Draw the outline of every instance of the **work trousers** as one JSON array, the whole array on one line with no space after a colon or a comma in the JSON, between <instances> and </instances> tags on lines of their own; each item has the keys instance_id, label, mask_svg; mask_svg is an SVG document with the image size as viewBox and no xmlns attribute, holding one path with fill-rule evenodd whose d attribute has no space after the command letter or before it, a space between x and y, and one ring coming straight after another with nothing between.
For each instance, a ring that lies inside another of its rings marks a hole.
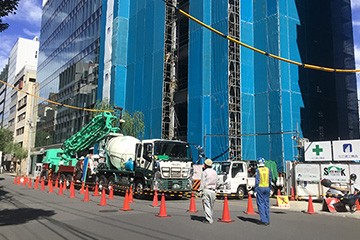
<instances>
[{"instance_id":1,"label":"work trousers","mask_svg":"<svg viewBox=\"0 0 360 240\"><path fill-rule=\"evenodd\" d=\"M215 192L214 190L204 189L203 192L202 201L204 213L206 219L209 223L213 223L213 209L216 196Z\"/></svg>"},{"instance_id":2,"label":"work trousers","mask_svg":"<svg viewBox=\"0 0 360 240\"><path fill-rule=\"evenodd\" d=\"M259 214L261 219L261 222L265 223L269 223L270 221L269 210L269 206L270 188L268 187L259 187L257 188L256 197Z\"/></svg>"}]
</instances>

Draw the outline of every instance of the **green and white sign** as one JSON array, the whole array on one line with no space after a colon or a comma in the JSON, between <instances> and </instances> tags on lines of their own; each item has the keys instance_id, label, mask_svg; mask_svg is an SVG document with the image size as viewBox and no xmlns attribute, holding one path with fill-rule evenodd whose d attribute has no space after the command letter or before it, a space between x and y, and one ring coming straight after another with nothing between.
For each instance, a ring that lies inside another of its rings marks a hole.
<instances>
[{"instance_id":1,"label":"green and white sign","mask_svg":"<svg viewBox=\"0 0 360 240\"><path fill-rule=\"evenodd\" d=\"M331 146L331 142L329 141L323 141L321 142L305 142L304 146L305 156L305 161L332 161Z\"/></svg>"},{"instance_id":2,"label":"green and white sign","mask_svg":"<svg viewBox=\"0 0 360 240\"><path fill-rule=\"evenodd\" d=\"M347 183L349 180L349 166L344 164L321 164L321 175L322 179L328 179L332 181L333 182L343 183Z\"/></svg>"}]
</instances>

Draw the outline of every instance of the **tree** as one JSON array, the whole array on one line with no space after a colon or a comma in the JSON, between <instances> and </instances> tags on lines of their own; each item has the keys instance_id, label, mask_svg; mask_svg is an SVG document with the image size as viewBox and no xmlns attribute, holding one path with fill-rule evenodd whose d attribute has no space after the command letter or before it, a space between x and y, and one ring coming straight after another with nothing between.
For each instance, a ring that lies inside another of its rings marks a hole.
<instances>
[{"instance_id":1,"label":"tree","mask_svg":"<svg viewBox=\"0 0 360 240\"><path fill-rule=\"evenodd\" d=\"M53 138L52 140L52 136L48 132L44 130L39 130L41 131L36 132L35 145L35 147L38 147L47 145L52 144Z\"/></svg>"},{"instance_id":2,"label":"tree","mask_svg":"<svg viewBox=\"0 0 360 240\"><path fill-rule=\"evenodd\" d=\"M9 24L7 23L3 23L1 18L8 16L10 14L16 14L17 7L20 0L1 0L0 3L0 32L4 31L5 30L9 27Z\"/></svg>"},{"instance_id":3,"label":"tree","mask_svg":"<svg viewBox=\"0 0 360 240\"><path fill-rule=\"evenodd\" d=\"M0 128L0 151L2 151L4 152L5 147L7 144L12 142L13 140L13 132L8 129L4 128Z\"/></svg>"},{"instance_id":4,"label":"tree","mask_svg":"<svg viewBox=\"0 0 360 240\"><path fill-rule=\"evenodd\" d=\"M132 114L132 116L127 110L121 117L122 109L121 111L117 110L112 114L117 115L118 119L112 123L114 127L119 127L121 126L122 133L125 135L133 136L137 138L142 139L144 135L145 127L144 120L144 116L142 112L137 111ZM99 111L94 111L91 116L91 120L96 116L104 112L99 110L107 110L112 111L116 108L111 104L108 99L103 99L105 100L98 100L95 105L94 109L98 110ZM124 123L119 122L121 119L125 121Z\"/></svg>"},{"instance_id":5,"label":"tree","mask_svg":"<svg viewBox=\"0 0 360 240\"><path fill-rule=\"evenodd\" d=\"M26 149L21 147L19 143L16 143L11 142L7 143L4 149L4 153L7 154L13 154L14 157L18 160L20 160L20 172L21 170L22 160L26 158L28 153Z\"/></svg>"},{"instance_id":6,"label":"tree","mask_svg":"<svg viewBox=\"0 0 360 240\"><path fill-rule=\"evenodd\" d=\"M134 115L132 115L128 113L130 112L126 111L123 117L124 122L125 121L121 126L122 131L124 135L128 135L133 136L137 138L142 139L144 135L145 127L144 120L144 116L142 112L137 111L132 114Z\"/></svg>"}]
</instances>

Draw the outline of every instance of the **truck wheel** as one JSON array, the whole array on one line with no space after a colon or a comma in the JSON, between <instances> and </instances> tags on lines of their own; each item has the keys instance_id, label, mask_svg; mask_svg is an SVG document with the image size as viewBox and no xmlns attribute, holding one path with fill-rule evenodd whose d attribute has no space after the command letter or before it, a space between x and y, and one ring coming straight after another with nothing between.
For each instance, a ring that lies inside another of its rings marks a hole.
<instances>
[{"instance_id":1,"label":"truck wheel","mask_svg":"<svg viewBox=\"0 0 360 240\"><path fill-rule=\"evenodd\" d=\"M66 188L70 188L71 183L73 179L72 177L73 176L69 174L67 175L66 176Z\"/></svg>"},{"instance_id":2,"label":"truck wheel","mask_svg":"<svg viewBox=\"0 0 360 240\"><path fill-rule=\"evenodd\" d=\"M350 210L351 213L355 213L357 210L357 205L355 204L351 206L349 206Z\"/></svg>"},{"instance_id":3,"label":"truck wheel","mask_svg":"<svg viewBox=\"0 0 360 240\"><path fill-rule=\"evenodd\" d=\"M134 188L135 192L134 193L136 198L143 199L144 197L144 182L140 179L139 179L135 181L135 190Z\"/></svg>"},{"instance_id":4,"label":"truck wheel","mask_svg":"<svg viewBox=\"0 0 360 240\"><path fill-rule=\"evenodd\" d=\"M40 179L44 178L44 180L48 180L48 170L43 170L45 171L42 171L40 175Z\"/></svg>"},{"instance_id":5,"label":"truck wheel","mask_svg":"<svg viewBox=\"0 0 360 240\"><path fill-rule=\"evenodd\" d=\"M237 193L236 193L240 201L241 200L243 199L245 194L245 190L243 186L239 186L237 190Z\"/></svg>"},{"instance_id":6,"label":"truck wheel","mask_svg":"<svg viewBox=\"0 0 360 240\"><path fill-rule=\"evenodd\" d=\"M105 190L108 184L108 181L106 177L103 175L101 175L99 181L99 189L101 192L104 186Z\"/></svg>"},{"instance_id":7,"label":"truck wheel","mask_svg":"<svg viewBox=\"0 0 360 240\"><path fill-rule=\"evenodd\" d=\"M64 174L61 174L60 177L59 181L60 179L60 183L62 183L63 184L66 178Z\"/></svg>"}]
</instances>

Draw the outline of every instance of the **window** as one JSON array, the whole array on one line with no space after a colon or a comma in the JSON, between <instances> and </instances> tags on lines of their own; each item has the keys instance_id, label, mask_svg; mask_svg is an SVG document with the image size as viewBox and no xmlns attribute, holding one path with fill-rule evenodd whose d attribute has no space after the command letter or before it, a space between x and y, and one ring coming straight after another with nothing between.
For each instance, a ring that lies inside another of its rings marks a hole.
<instances>
[{"instance_id":1,"label":"window","mask_svg":"<svg viewBox=\"0 0 360 240\"><path fill-rule=\"evenodd\" d=\"M26 118L26 113L24 113L18 116L18 122L19 122Z\"/></svg>"},{"instance_id":2,"label":"window","mask_svg":"<svg viewBox=\"0 0 360 240\"><path fill-rule=\"evenodd\" d=\"M22 135L24 132L24 127L22 127L16 130L16 135L19 136L17 135Z\"/></svg>"}]
</instances>

